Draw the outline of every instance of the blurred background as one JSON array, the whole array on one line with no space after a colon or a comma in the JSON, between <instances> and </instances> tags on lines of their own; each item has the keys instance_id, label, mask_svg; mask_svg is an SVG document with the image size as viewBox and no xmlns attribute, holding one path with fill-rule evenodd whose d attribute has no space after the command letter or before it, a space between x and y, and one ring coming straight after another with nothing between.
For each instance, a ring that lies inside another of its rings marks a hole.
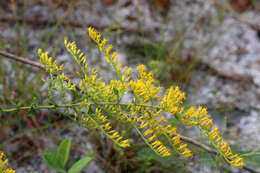
<instances>
[{"instance_id":1,"label":"blurred background","mask_svg":"<svg viewBox=\"0 0 260 173\"><path fill-rule=\"evenodd\" d=\"M0 51L22 57L33 61L40 62L36 51L41 48L57 59L58 64L64 64L66 73L73 76L78 67L71 56L66 52L63 42L65 38L76 42L80 49L85 52L90 66L98 69L105 80L109 80L113 78L112 72L97 48L91 41L87 33L87 27L92 26L104 35L119 53L120 62L124 65L134 67L141 63L145 64L149 70L154 73L158 83L165 87L178 84L187 94L186 104L206 106L215 123L221 128L224 136L231 145L233 150L238 152L255 151L260 151L260 23L260 0L255 0L0 0ZM27 172L52 172L43 161L42 152L57 147L61 140L68 137L73 139L72 148L72 157L77 158L87 154L93 156L94 160L83 172L126 172L124 170L131 172L175 172L179 169L178 165L148 154L143 150L134 150L127 152L122 162L111 148L102 148L93 134L65 119L58 111L40 111L28 113L23 111L7 114L0 114L0 149L7 153L10 165L20 173ZM31 105L32 103L43 104L46 97L47 86L40 80L46 76L43 70L9 59L1 53L0 58L0 104L2 108ZM199 156L185 162L185 169L181 172L221 172L214 164L211 157L207 153L199 152ZM245 158L245 162L256 169L260 167L260 154ZM183 130L184 134L199 139L199 132L192 130ZM246 172L235 168L228 168L227 172ZM112 157L118 158L111 162Z\"/></svg>"}]
</instances>

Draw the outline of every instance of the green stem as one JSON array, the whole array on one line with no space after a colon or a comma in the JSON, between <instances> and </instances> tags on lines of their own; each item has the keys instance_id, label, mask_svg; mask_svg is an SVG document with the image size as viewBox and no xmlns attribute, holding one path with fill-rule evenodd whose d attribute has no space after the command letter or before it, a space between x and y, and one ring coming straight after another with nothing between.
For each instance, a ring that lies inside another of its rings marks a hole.
<instances>
[{"instance_id":1,"label":"green stem","mask_svg":"<svg viewBox=\"0 0 260 173\"><path fill-rule=\"evenodd\" d=\"M66 107L79 106L81 102L73 104L69 104L53 105L43 105L35 106L34 109L54 109L58 107ZM32 106L25 106L21 107L15 108L6 109L2 109L2 112L12 112L20 110L27 110L32 108Z\"/></svg>"},{"instance_id":2,"label":"green stem","mask_svg":"<svg viewBox=\"0 0 260 173\"><path fill-rule=\"evenodd\" d=\"M69 104L52 105L39 105L34 107L34 109L53 109L61 107L68 107L79 106L83 103L81 102L77 102L79 103ZM93 105L116 105L125 106L134 105L133 103L119 103L109 102L93 103L87 102L84 104ZM2 109L2 112L12 112L20 110L28 110L32 108L32 106L22 106L24 107L19 107L6 109ZM134 104L136 105L134 106L148 107L160 109L162 109L162 107L158 106L149 105L141 104Z\"/></svg>"}]
</instances>

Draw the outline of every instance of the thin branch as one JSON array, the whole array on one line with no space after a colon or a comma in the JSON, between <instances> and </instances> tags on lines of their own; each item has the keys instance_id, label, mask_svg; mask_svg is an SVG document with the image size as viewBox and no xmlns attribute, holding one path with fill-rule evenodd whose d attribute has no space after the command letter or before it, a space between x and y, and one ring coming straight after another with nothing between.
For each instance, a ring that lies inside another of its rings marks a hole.
<instances>
[{"instance_id":1,"label":"thin branch","mask_svg":"<svg viewBox=\"0 0 260 173\"><path fill-rule=\"evenodd\" d=\"M184 136L180 135L182 140L186 142L196 146L200 148L201 148L209 153L214 154L212 155L216 155L219 153L216 150L212 149L209 147L191 138ZM252 173L260 173L260 172L256 170L245 165L242 169L246 170Z\"/></svg>"},{"instance_id":2,"label":"thin branch","mask_svg":"<svg viewBox=\"0 0 260 173\"><path fill-rule=\"evenodd\" d=\"M258 173L260 172L256 170L245 165L243 168L243 169L248 171L252 173Z\"/></svg>"},{"instance_id":3,"label":"thin branch","mask_svg":"<svg viewBox=\"0 0 260 173\"><path fill-rule=\"evenodd\" d=\"M212 149L209 147L195 140L194 140L191 138L184 136L180 135L181 139L184 141L199 147L203 149L212 154L216 155L217 153L217 151L213 149Z\"/></svg>"},{"instance_id":4,"label":"thin branch","mask_svg":"<svg viewBox=\"0 0 260 173\"><path fill-rule=\"evenodd\" d=\"M28 64L32 66L36 67L45 71L46 73L46 69L45 66L40 63L30 60L29 60L25 58L14 55L10 53L6 52L0 50L0 56L1 54L4 58L8 58L16 61L19 62L26 64ZM79 86L76 86L76 90L79 91L81 90L77 87ZM64 81L68 82L67 80Z\"/></svg>"},{"instance_id":5,"label":"thin branch","mask_svg":"<svg viewBox=\"0 0 260 173\"><path fill-rule=\"evenodd\" d=\"M14 55L0 50L0 55L1 55L7 58L20 62L26 64L28 64L35 67L45 70L45 67L40 63L26 59L25 58Z\"/></svg>"},{"instance_id":6,"label":"thin branch","mask_svg":"<svg viewBox=\"0 0 260 173\"><path fill-rule=\"evenodd\" d=\"M32 109L32 108L36 110L39 109L54 109L60 107L58 108L67 107L78 106L80 105L80 101L79 103L71 104L54 105L42 105L31 107L33 106L27 106L12 108L6 109L2 109L2 112L13 112L21 110L28 110Z\"/></svg>"}]
</instances>

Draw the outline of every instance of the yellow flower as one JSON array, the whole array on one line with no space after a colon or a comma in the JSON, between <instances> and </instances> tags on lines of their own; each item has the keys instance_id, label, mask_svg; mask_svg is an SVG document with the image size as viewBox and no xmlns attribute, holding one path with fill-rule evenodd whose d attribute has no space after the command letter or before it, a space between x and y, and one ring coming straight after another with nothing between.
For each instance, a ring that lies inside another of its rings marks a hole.
<instances>
[{"instance_id":1,"label":"yellow flower","mask_svg":"<svg viewBox=\"0 0 260 173\"><path fill-rule=\"evenodd\" d=\"M180 135L177 135L172 138L172 139L174 143L175 147L176 146L180 144Z\"/></svg>"},{"instance_id":2,"label":"yellow flower","mask_svg":"<svg viewBox=\"0 0 260 173\"><path fill-rule=\"evenodd\" d=\"M237 158L233 160L229 163L232 165L237 167L242 168L246 165L245 164L243 161L243 158L239 157L235 157Z\"/></svg>"},{"instance_id":3,"label":"yellow flower","mask_svg":"<svg viewBox=\"0 0 260 173\"><path fill-rule=\"evenodd\" d=\"M96 114L97 122L96 120L97 125L98 123L97 128L100 128L105 134L106 135L116 143L120 146L123 147L129 147L130 145L130 141L127 139L123 140L123 138L117 131L113 130L110 129L112 128L110 124L110 123L105 115L103 115L101 109L99 109L97 108L95 112Z\"/></svg>"},{"instance_id":4,"label":"yellow flower","mask_svg":"<svg viewBox=\"0 0 260 173\"><path fill-rule=\"evenodd\" d=\"M6 169L4 173L15 173L16 171L12 169Z\"/></svg>"},{"instance_id":5,"label":"yellow flower","mask_svg":"<svg viewBox=\"0 0 260 173\"><path fill-rule=\"evenodd\" d=\"M208 133L208 136L211 141L219 141L219 143L222 138L219 134L219 130L216 126L213 130Z\"/></svg>"},{"instance_id":6,"label":"yellow flower","mask_svg":"<svg viewBox=\"0 0 260 173\"><path fill-rule=\"evenodd\" d=\"M145 137L146 136L149 135L153 133L153 130L149 129L148 129L143 133Z\"/></svg>"},{"instance_id":7,"label":"yellow flower","mask_svg":"<svg viewBox=\"0 0 260 173\"><path fill-rule=\"evenodd\" d=\"M193 154L192 154L191 150L187 149L189 148L184 148L184 152L183 150L182 155L185 159L186 158L192 157Z\"/></svg>"},{"instance_id":8,"label":"yellow flower","mask_svg":"<svg viewBox=\"0 0 260 173\"><path fill-rule=\"evenodd\" d=\"M94 41L99 45L100 45L101 38L101 34L97 32L94 28L90 27L88 28L89 34L89 35L92 39Z\"/></svg>"},{"instance_id":9,"label":"yellow flower","mask_svg":"<svg viewBox=\"0 0 260 173\"><path fill-rule=\"evenodd\" d=\"M152 146L161 156L166 157L171 155L171 154L168 148L163 145L161 141L157 140L155 141L151 144Z\"/></svg>"},{"instance_id":10,"label":"yellow flower","mask_svg":"<svg viewBox=\"0 0 260 173\"><path fill-rule=\"evenodd\" d=\"M161 99L160 105L163 107L164 111L169 112L173 114L175 114L179 109L178 107L180 103L181 105L182 103L185 98L185 93L181 92L179 88L180 87L175 87L175 89L172 87L170 87L166 92L166 93ZM181 111L181 108L180 109Z\"/></svg>"},{"instance_id":11,"label":"yellow flower","mask_svg":"<svg viewBox=\"0 0 260 173\"><path fill-rule=\"evenodd\" d=\"M4 152L0 151L0 172L4 171L2 172L5 173L15 173L16 171L12 169L7 168L8 164L8 160L5 155Z\"/></svg>"}]
</instances>

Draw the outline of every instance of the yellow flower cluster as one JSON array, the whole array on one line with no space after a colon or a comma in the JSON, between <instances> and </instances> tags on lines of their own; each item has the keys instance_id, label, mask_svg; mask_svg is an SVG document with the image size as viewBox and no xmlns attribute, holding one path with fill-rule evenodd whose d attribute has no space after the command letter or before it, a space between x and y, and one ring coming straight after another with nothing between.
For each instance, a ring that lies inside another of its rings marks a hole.
<instances>
[{"instance_id":1,"label":"yellow flower cluster","mask_svg":"<svg viewBox=\"0 0 260 173\"><path fill-rule=\"evenodd\" d=\"M185 98L185 93L181 92L178 86L174 87L176 88L171 87L167 90L165 95L161 98L160 106L165 110L163 111L169 112L173 114L177 113L178 112L182 112L184 108L179 106L183 101Z\"/></svg>"},{"instance_id":2,"label":"yellow flower cluster","mask_svg":"<svg viewBox=\"0 0 260 173\"><path fill-rule=\"evenodd\" d=\"M101 51L102 52L103 52L103 48L104 48L107 41L106 39L101 40L103 39L101 39L102 35L93 28L91 27L89 27L88 30L89 34L93 41L97 44ZM113 48L111 47L109 50L110 50Z\"/></svg>"},{"instance_id":3,"label":"yellow flower cluster","mask_svg":"<svg viewBox=\"0 0 260 173\"><path fill-rule=\"evenodd\" d=\"M125 148L130 146L130 142L129 139L123 139L123 137L115 130L113 130L111 124L108 120L107 116L106 116L101 112L102 110L98 108L96 108L95 112L95 116L90 116L82 115L81 117L82 119L81 124L83 127L87 127L86 126L91 129L98 129L100 130L109 138L115 143L121 147ZM79 117L78 113L75 113L74 115L76 122L79 118Z\"/></svg>"},{"instance_id":4,"label":"yellow flower cluster","mask_svg":"<svg viewBox=\"0 0 260 173\"><path fill-rule=\"evenodd\" d=\"M193 155L191 151L187 148L187 144L181 141L180 135L177 134L177 128L172 126L173 125L168 124L167 120L162 116L158 119L153 119L150 124L151 124L151 127L158 133L156 134L161 134L167 137L168 140L171 145L175 148L176 152L177 152L185 158L193 157L191 156ZM161 109L160 111L162 111Z\"/></svg>"},{"instance_id":5,"label":"yellow flower cluster","mask_svg":"<svg viewBox=\"0 0 260 173\"><path fill-rule=\"evenodd\" d=\"M68 42L65 38L64 43L64 44L66 48L70 53L73 57L76 62L77 62L81 69L84 74L87 74L88 70L88 63L86 62L86 58L84 54L84 53L81 52L79 48L78 50L76 43L74 42Z\"/></svg>"},{"instance_id":6,"label":"yellow flower cluster","mask_svg":"<svg viewBox=\"0 0 260 173\"><path fill-rule=\"evenodd\" d=\"M64 42L65 46L67 49L72 55L81 68L82 71L84 76L84 79L80 81L79 87L81 92L87 93L88 92L91 96L92 94L93 99L98 99L104 101L108 101L115 102L119 99L117 95L114 94L115 90L119 92L117 93L124 93L127 89L127 85L123 84L121 80L111 80L109 85L106 85L105 82L101 82L102 79L98 77L97 72L97 70L92 70L89 74L88 68L88 64L84 55L77 47L75 42L68 42L66 39ZM131 70L132 69L128 69L127 74L128 76ZM99 93L99 95L98 96L95 94ZM126 69L125 67L124 72Z\"/></svg>"},{"instance_id":7,"label":"yellow flower cluster","mask_svg":"<svg viewBox=\"0 0 260 173\"><path fill-rule=\"evenodd\" d=\"M110 64L116 72L120 79L123 83L128 82L130 79L129 75L132 69L131 67L129 68L126 66L125 66L122 71L122 64L119 63L119 58L117 57L118 53L114 51L113 53L112 50L113 46L109 44L109 45L106 46L107 39L106 41L105 37L104 39L100 38L102 37L100 33L95 30L94 28L90 27L88 28L89 34L89 35L94 42L96 43L99 48L99 50L103 53L108 64Z\"/></svg>"},{"instance_id":8,"label":"yellow flower cluster","mask_svg":"<svg viewBox=\"0 0 260 173\"><path fill-rule=\"evenodd\" d=\"M65 46L68 51L73 57L80 67L83 73L83 79L79 83L79 90L83 97L82 96L83 101L80 102L81 111L75 108L75 111L73 120L78 121L81 119L81 125L85 127L86 126L93 128L97 128L103 132L106 136L112 140L117 144L122 147L126 147L130 146L129 139L123 139L123 137L119 135L119 133L112 129L111 123L110 123L105 115L101 114L101 109L96 108L95 113L89 114L88 110L89 106L89 101L94 103L99 102L118 102L119 98L127 89L127 85L120 80L111 80L108 85L104 82L100 81L103 80L97 76L97 70L93 69L90 73L88 70L88 64L84 55L76 46L75 42L68 42L66 39L64 42ZM76 91L76 85L72 83L70 79L63 73L61 73L62 67L58 67L55 60L54 62L51 57L48 57L48 53L43 53L40 48L38 52L40 57L41 62L52 76L54 85L57 90L67 89L67 91ZM126 68L122 71L128 76L131 70ZM85 114L79 113L83 111L85 108ZM81 117L78 115L81 114Z\"/></svg>"},{"instance_id":9,"label":"yellow flower cluster","mask_svg":"<svg viewBox=\"0 0 260 173\"><path fill-rule=\"evenodd\" d=\"M162 110L154 111L150 109L150 107L137 106L133 105L129 105L128 108L129 112L126 112L129 114L123 114L125 113L121 112L121 119L123 119L130 123L134 124L138 132L142 137L147 144L157 153L163 157L170 156L171 152L169 148L160 140L160 138L165 137L169 142L174 147L176 152L183 156L185 158L187 158L192 156L192 152L187 148L187 144L183 143L176 135L177 128L171 126L162 114Z\"/></svg>"},{"instance_id":10,"label":"yellow flower cluster","mask_svg":"<svg viewBox=\"0 0 260 173\"><path fill-rule=\"evenodd\" d=\"M130 116L126 116L127 121L132 123L135 124L137 130L142 137L149 146L157 153L163 157L169 156L171 155L171 151L159 140L158 141L158 136L161 135L162 131L161 129L151 127L151 117L156 117L162 112L160 111L156 112L156 113L151 111L148 109L143 109L145 108L139 106L137 107L131 106L129 113L130 113ZM143 116L138 116L138 114L137 112L143 113L145 115ZM143 130L143 134L140 130L139 129ZM150 112L150 117L149 115ZM149 110L149 114L148 112Z\"/></svg>"},{"instance_id":11,"label":"yellow flower cluster","mask_svg":"<svg viewBox=\"0 0 260 173\"><path fill-rule=\"evenodd\" d=\"M63 67L63 66L62 64L59 68L56 64L56 60L53 61L53 58L48 56L48 52L43 53L42 50L43 49L38 49L38 54L40 57L40 62L44 65L45 65L46 70L51 74L55 73L56 72L62 71Z\"/></svg>"},{"instance_id":12,"label":"yellow flower cluster","mask_svg":"<svg viewBox=\"0 0 260 173\"><path fill-rule=\"evenodd\" d=\"M190 151L187 147L187 144L186 144L182 142L181 143L181 139L180 135L177 135L172 138L173 144L177 149L177 151L181 152L181 154L184 158L188 158L192 156L193 155L191 151L191 149Z\"/></svg>"},{"instance_id":13,"label":"yellow flower cluster","mask_svg":"<svg viewBox=\"0 0 260 173\"><path fill-rule=\"evenodd\" d=\"M239 167L243 167L244 163L242 158L232 153L229 145L220 137L218 129L214 125L205 108L198 107L197 111L194 107L185 110L182 104L185 98L185 93L181 92L179 87L171 87L163 94L162 88L154 83L155 80L151 72L147 73L144 65L139 65L135 70L139 73L135 78L130 75L132 69L126 66L122 67L117 56L117 52L112 52L112 45L107 45L107 40L100 35L93 27L88 28L90 38L97 44L99 49L104 55L107 62L118 76L118 80L112 80L107 83L103 81L101 77L98 77L97 70L89 71L85 56L77 47L75 42L64 41L67 50L68 50L80 67L82 72L81 79L77 85L79 90L75 90L76 86L70 82L70 79L61 72L62 68L57 66L55 61L48 57L48 53L43 53L39 50L41 62L45 65L47 70L51 75L53 84L55 88L63 91L64 87L68 91L79 91L77 107L68 106L75 111L74 120L79 121L84 125L89 125L100 130L109 138L121 147L129 147L130 143L129 139L125 139L116 131L125 125L131 124L150 148L162 157L172 156L173 150L185 158L192 157L192 152L188 149L186 144L181 140L181 136L177 132L177 128L172 126L170 122L166 119L165 114L169 113L174 116L178 116L178 119L186 126L196 125L212 143L223 157L232 165ZM121 97L128 91L133 93L133 98L131 103L121 103ZM112 129L112 125L114 121L120 121L118 129Z\"/></svg>"},{"instance_id":14,"label":"yellow flower cluster","mask_svg":"<svg viewBox=\"0 0 260 173\"><path fill-rule=\"evenodd\" d=\"M206 108L199 106L197 110L193 107L189 108L184 114L185 115L181 117L183 122L186 126L190 126L194 125L198 126L208 139L209 139L219 152L226 160L228 162L232 165L237 167L242 168L245 164L242 157L241 157L237 154L233 154L230 147L228 143L224 141L220 134L219 135L219 130L217 126L213 124L213 121L208 114Z\"/></svg>"},{"instance_id":15,"label":"yellow flower cluster","mask_svg":"<svg viewBox=\"0 0 260 173\"><path fill-rule=\"evenodd\" d=\"M133 92L138 99L143 99L141 100L143 103L147 103L148 101L152 101L159 98L158 94L161 89L160 87L157 87L153 84L154 80L154 79L151 72L149 73L147 73L143 70L145 70L145 66L143 65L139 65L137 68L139 75L139 79L138 79L135 81L131 80L129 83L130 86Z\"/></svg>"},{"instance_id":16,"label":"yellow flower cluster","mask_svg":"<svg viewBox=\"0 0 260 173\"><path fill-rule=\"evenodd\" d=\"M8 168L7 169L8 164L8 160L5 155L1 150L0 152L0 172L3 173L15 173L16 171L12 169Z\"/></svg>"},{"instance_id":17,"label":"yellow flower cluster","mask_svg":"<svg viewBox=\"0 0 260 173\"><path fill-rule=\"evenodd\" d=\"M53 58L48 56L48 52L43 53L41 49L38 49L38 54L40 58L40 62L45 66L47 72L49 72L52 77L52 81L53 79L53 77L56 76L57 82L55 83L55 87L56 89L60 87L60 88L70 90L68 91L74 90L75 92L76 88L76 85L72 83L68 77L63 73L61 75L61 72L63 68L63 63L61 66L57 66L56 61L55 59L53 62Z\"/></svg>"},{"instance_id":18,"label":"yellow flower cluster","mask_svg":"<svg viewBox=\"0 0 260 173\"><path fill-rule=\"evenodd\" d=\"M98 109L97 107L96 112L96 116L97 120L102 124L97 125L104 133L105 134L109 137L108 138L112 139L115 143L124 148L130 146L130 143L128 139L123 140L123 137L116 131L112 129L111 124L108 120L106 116L102 114L101 113L101 109Z\"/></svg>"}]
</instances>

